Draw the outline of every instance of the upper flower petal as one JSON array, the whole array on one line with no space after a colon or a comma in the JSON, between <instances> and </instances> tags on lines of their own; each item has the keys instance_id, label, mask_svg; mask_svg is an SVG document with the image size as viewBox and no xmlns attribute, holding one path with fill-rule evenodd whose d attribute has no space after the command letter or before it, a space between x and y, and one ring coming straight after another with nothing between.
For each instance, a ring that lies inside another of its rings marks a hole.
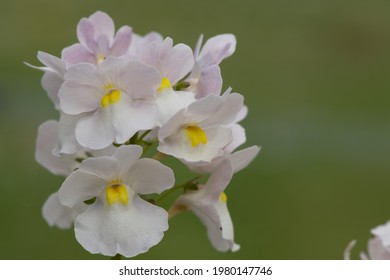
<instances>
[{"instance_id":1,"label":"upper flower petal","mask_svg":"<svg viewBox=\"0 0 390 280\"><path fill-rule=\"evenodd\" d=\"M126 180L127 183L138 193L143 194L156 193L160 193L163 191L172 187L175 181L173 171L168 167L155 160L151 159L144 158L137 161L131 169ZM153 174L153 176L150 175Z\"/></svg>"}]
</instances>

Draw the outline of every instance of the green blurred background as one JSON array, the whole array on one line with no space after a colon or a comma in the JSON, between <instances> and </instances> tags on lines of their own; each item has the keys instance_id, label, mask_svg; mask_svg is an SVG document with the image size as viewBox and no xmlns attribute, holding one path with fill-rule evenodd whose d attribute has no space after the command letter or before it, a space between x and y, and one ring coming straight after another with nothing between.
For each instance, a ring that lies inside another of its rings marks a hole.
<instances>
[{"instance_id":1,"label":"green blurred background","mask_svg":"<svg viewBox=\"0 0 390 280\"><path fill-rule=\"evenodd\" d=\"M390 2L383 0L276 0L230 1L225 0L175 1L103 1L3 0L0 14L0 175L0 259L108 259L103 256L89 254L75 241L73 230L63 231L47 226L41 215L41 208L48 195L57 190L64 179L51 174L35 162L34 154L37 126L48 119L57 119L57 114L40 85L41 73L24 65L23 60L38 65L36 54L39 49L59 56L62 49L76 42L76 26L81 17L87 17L97 10L106 11L114 20L117 27L127 24L141 35L153 30L173 38L175 43L183 42L193 47L202 32L206 38L222 33L234 33L238 41L236 53L221 64L225 90L229 86L244 95L250 113L243 123L247 131L247 145L262 145L262 152L248 168L235 175L227 191L230 211L235 225L236 242L242 246L238 253L217 253L210 245L204 228L191 212L173 218L162 242L138 259L340 259L347 243L352 239L359 240L352 256L365 249L370 229L390 219L390 78ZM184 179L184 174L178 174L178 180Z\"/></svg>"}]
</instances>

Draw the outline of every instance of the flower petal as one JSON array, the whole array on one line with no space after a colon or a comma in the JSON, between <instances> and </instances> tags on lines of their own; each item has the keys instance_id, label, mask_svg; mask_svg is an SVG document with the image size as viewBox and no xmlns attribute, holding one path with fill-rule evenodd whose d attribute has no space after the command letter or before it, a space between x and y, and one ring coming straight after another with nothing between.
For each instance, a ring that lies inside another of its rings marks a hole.
<instances>
[{"instance_id":1,"label":"flower petal","mask_svg":"<svg viewBox=\"0 0 390 280\"><path fill-rule=\"evenodd\" d=\"M72 208L65 206L61 204L58 197L58 193L52 193L48 198L44 204L42 210L42 214L44 218L50 226L55 226L61 229L68 229L72 227L75 219L78 215L86 210L88 206L83 203L79 204Z\"/></svg>"},{"instance_id":2,"label":"flower petal","mask_svg":"<svg viewBox=\"0 0 390 280\"><path fill-rule=\"evenodd\" d=\"M139 194L160 193L163 191L172 187L175 181L173 171L168 167L153 159L144 158L137 161L131 169L129 173L126 182ZM150 175L153 174L153 176Z\"/></svg>"},{"instance_id":3,"label":"flower petal","mask_svg":"<svg viewBox=\"0 0 390 280\"><path fill-rule=\"evenodd\" d=\"M58 192L59 196L59 199L62 204L71 208L77 204L90 199L94 197L98 196L99 192L106 186L107 182L93 174L85 172L81 170L77 170L73 172L66 178Z\"/></svg>"},{"instance_id":4,"label":"flower petal","mask_svg":"<svg viewBox=\"0 0 390 280\"><path fill-rule=\"evenodd\" d=\"M104 110L97 110L94 114L80 119L77 124L75 132L76 138L78 142L81 146L96 150L106 148L114 142L115 137L112 125L111 119Z\"/></svg>"},{"instance_id":5,"label":"flower petal","mask_svg":"<svg viewBox=\"0 0 390 280\"><path fill-rule=\"evenodd\" d=\"M104 255L113 256L120 254L126 257L132 257L147 251L153 246L159 243L163 237L163 232L168 229L168 216L166 211L141 199L136 194L130 203L125 206L117 205L113 205L107 208L101 201L97 201L86 211L77 217L75 224L75 234L78 241L85 249L91 253L100 253Z\"/></svg>"},{"instance_id":6,"label":"flower petal","mask_svg":"<svg viewBox=\"0 0 390 280\"><path fill-rule=\"evenodd\" d=\"M161 70L164 76L168 78L173 85L177 83L181 79L190 72L194 64L194 60L192 51L190 47L184 44L177 44L172 48L164 59L161 64Z\"/></svg>"},{"instance_id":7,"label":"flower petal","mask_svg":"<svg viewBox=\"0 0 390 280\"><path fill-rule=\"evenodd\" d=\"M78 43L63 49L61 55L68 68L78 63L87 63L96 64L96 56L87 49L81 44Z\"/></svg>"},{"instance_id":8,"label":"flower petal","mask_svg":"<svg viewBox=\"0 0 390 280\"><path fill-rule=\"evenodd\" d=\"M128 26L122 26L117 32L110 50L110 55L115 56L120 56L126 54L129 49L132 36L132 28Z\"/></svg>"},{"instance_id":9,"label":"flower petal","mask_svg":"<svg viewBox=\"0 0 390 280\"><path fill-rule=\"evenodd\" d=\"M35 155L36 161L51 172L56 175L60 175L65 176L69 175L73 169L70 163L63 157L55 156L52 152L57 144L57 138L58 122L53 120L49 120L41 124L38 129L38 134L36 144L36 148Z\"/></svg>"},{"instance_id":10,"label":"flower petal","mask_svg":"<svg viewBox=\"0 0 390 280\"><path fill-rule=\"evenodd\" d=\"M239 151L235 152L230 156L233 166L234 173L235 173L247 167L258 154L260 151L260 147L256 146L251 146L251 147L243 149Z\"/></svg>"}]
</instances>

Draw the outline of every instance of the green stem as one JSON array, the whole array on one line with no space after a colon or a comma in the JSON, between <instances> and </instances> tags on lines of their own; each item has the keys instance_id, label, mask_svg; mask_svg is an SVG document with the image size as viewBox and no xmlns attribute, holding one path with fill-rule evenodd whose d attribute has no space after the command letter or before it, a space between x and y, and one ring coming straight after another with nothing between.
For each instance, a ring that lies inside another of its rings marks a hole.
<instances>
[{"instance_id":1,"label":"green stem","mask_svg":"<svg viewBox=\"0 0 390 280\"><path fill-rule=\"evenodd\" d=\"M196 185L196 181L204 175L200 175L182 184L178 185L175 186L170 189L169 189L164 192L154 200L156 204L165 198L169 195L177 190L182 188L184 189L189 188L195 185Z\"/></svg>"},{"instance_id":2,"label":"green stem","mask_svg":"<svg viewBox=\"0 0 390 280\"><path fill-rule=\"evenodd\" d=\"M122 260L125 258L120 254L117 254L109 259L113 260Z\"/></svg>"}]
</instances>

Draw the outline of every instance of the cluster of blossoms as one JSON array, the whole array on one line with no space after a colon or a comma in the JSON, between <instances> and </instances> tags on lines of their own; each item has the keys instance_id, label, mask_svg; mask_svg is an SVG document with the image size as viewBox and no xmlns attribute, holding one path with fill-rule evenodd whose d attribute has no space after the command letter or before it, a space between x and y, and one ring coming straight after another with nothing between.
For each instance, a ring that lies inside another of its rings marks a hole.
<instances>
[{"instance_id":1,"label":"cluster of blossoms","mask_svg":"<svg viewBox=\"0 0 390 280\"><path fill-rule=\"evenodd\" d=\"M245 130L239 123L247 114L243 96L228 89L222 93L222 81L219 63L234 53L236 44L235 35L223 34L208 39L202 47L202 35L194 50L184 44L174 45L171 38L163 38L160 34L152 32L144 36L134 34L130 26L123 26L115 33L114 21L106 14L99 11L78 22L77 35L79 42L62 50L60 58L38 51L38 59L44 66L35 68L43 71L42 85L59 113L59 120L48 120L39 127L36 148L36 160L53 174L67 177L61 187L47 199L43 207L43 216L50 226L62 228L74 228L77 241L89 252L112 256L120 255L131 257L147 251L162 240L164 231L168 230L168 219L185 210L192 210L205 226L212 245L219 251L236 251L240 246L234 242L233 226L227 206L227 197L224 191L234 174L247 166L259 152L259 146L254 146L237 151L235 150L246 141ZM165 156L171 156L179 160L194 173L194 178L176 186L173 171L159 161ZM175 202L166 211L159 203L170 194L177 194ZM156 156L148 156L155 151Z\"/></svg>"},{"instance_id":2,"label":"cluster of blossoms","mask_svg":"<svg viewBox=\"0 0 390 280\"><path fill-rule=\"evenodd\" d=\"M390 260L390 220L386 224L378 226L371 230L371 233L375 236L369 240L367 246L367 254L363 252L360 253L360 258L363 260ZM349 243L344 253L344 259L349 260L350 258L350 254L352 250L356 243L356 241L354 240Z\"/></svg>"}]
</instances>

